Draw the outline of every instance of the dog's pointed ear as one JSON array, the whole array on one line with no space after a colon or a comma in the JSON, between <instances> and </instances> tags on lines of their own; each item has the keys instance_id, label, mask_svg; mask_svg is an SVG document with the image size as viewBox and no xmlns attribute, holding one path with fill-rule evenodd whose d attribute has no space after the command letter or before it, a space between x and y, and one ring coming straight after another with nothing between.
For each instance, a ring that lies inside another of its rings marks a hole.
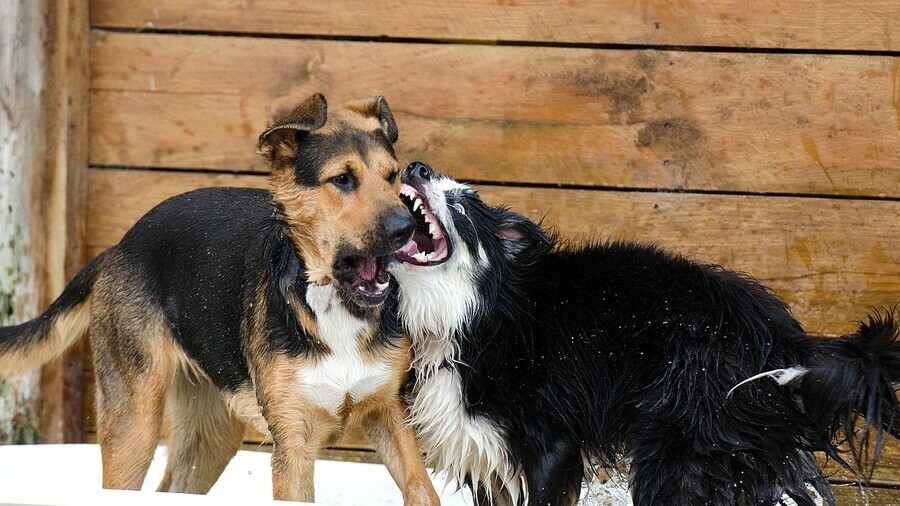
<instances>
[{"instance_id":1,"label":"dog's pointed ear","mask_svg":"<svg viewBox=\"0 0 900 506\"><path fill-rule=\"evenodd\" d=\"M281 157L293 157L299 146L299 139L303 133L322 128L327 121L327 105L324 95L316 93L305 100L297 106L287 115L279 119L259 136L257 147L257 153L261 155L271 163Z\"/></svg>"},{"instance_id":2,"label":"dog's pointed ear","mask_svg":"<svg viewBox=\"0 0 900 506\"><path fill-rule=\"evenodd\" d=\"M397 142L399 135L398 129L395 120L386 100L383 96L379 96L371 98L364 99L344 104L343 107L358 113L362 115L377 118L388 140L393 144Z\"/></svg>"},{"instance_id":3,"label":"dog's pointed ear","mask_svg":"<svg viewBox=\"0 0 900 506\"><path fill-rule=\"evenodd\" d=\"M504 209L504 213L498 233L499 238L507 257L512 258L516 256L523 251L534 246L546 247L551 245L551 240L547 234L540 225L517 213Z\"/></svg>"}]
</instances>

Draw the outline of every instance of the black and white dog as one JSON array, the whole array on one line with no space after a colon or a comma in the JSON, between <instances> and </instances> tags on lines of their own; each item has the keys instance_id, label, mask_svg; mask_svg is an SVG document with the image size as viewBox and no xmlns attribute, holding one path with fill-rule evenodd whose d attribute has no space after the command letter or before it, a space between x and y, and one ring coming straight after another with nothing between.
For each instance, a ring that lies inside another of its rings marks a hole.
<instances>
[{"instance_id":1,"label":"black and white dog","mask_svg":"<svg viewBox=\"0 0 900 506\"><path fill-rule=\"evenodd\" d=\"M892 311L871 316L855 333L833 340L809 336L773 292L749 277L714 265L700 264L655 247L621 242L566 247L535 223L511 211L486 205L471 188L436 174L424 164L414 163L404 172L402 192L419 225L413 240L394 255L402 261L389 269L400 284L400 314L413 340L415 379L411 416L430 460L473 489L478 502L549 504L574 504L588 465L608 465L630 460L629 484L635 505L774 505L788 497L800 505L813 504L815 495L832 505L835 498L812 453L820 451L859 471L868 468L866 441L884 431L900 436L893 419L900 413L894 387L900 376L900 345ZM849 458L835 449L841 441L851 441ZM861 434L854 431L861 417L867 422Z\"/></svg>"}]
</instances>

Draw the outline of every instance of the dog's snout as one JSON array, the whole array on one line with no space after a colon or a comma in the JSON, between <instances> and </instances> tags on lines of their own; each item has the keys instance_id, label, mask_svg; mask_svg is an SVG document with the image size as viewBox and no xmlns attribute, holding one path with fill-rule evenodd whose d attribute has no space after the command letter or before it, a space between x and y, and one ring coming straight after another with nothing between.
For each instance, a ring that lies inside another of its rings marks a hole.
<instances>
[{"instance_id":1,"label":"dog's snout","mask_svg":"<svg viewBox=\"0 0 900 506\"><path fill-rule=\"evenodd\" d=\"M406 244L411 237L415 230L416 225L414 220L410 213L404 209L404 210L390 214L383 221L384 237L391 243L391 249L398 249Z\"/></svg>"},{"instance_id":2,"label":"dog's snout","mask_svg":"<svg viewBox=\"0 0 900 506\"><path fill-rule=\"evenodd\" d=\"M429 166L421 162L416 161L409 164L405 170L402 178L404 182L408 182L411 178L416 177L426 180L430 180L433 174L433 173Z\"/></svg>"}]
</instances>

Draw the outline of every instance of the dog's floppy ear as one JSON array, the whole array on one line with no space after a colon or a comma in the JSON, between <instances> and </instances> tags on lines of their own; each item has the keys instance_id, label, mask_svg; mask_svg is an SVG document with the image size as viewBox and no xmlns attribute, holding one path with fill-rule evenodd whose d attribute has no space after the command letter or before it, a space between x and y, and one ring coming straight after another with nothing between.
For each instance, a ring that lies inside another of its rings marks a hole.
<instances>
[{"instance_id":1,"label":"dog's floppy ear","mask_svg":"<svg viewBox=\"0 0 900 506\"><path fill-rule=\"evenodd\" d=\"M343 105L344 108L354 111L362 115L377 118L381 124L381 128L392 145L397 142L399 135L398 129L395 120L386 100L383 96L378 96L372 98L355 101Z\"/></svg>"},{"instance_id":2,"label":"dog's floppy ear","mask_svg":"<svg viewBox=\"0 0 900 506\"><path fill-rule=\"evenodd\" d=\"M507 256L511 258L516 256L523 251L533 246L549 246L551 242L550 238L540 225L517 213L504 209L502 209L503 214L498 234L501 243Z\"/></svg>"},{"instance_id":3,"label":"dog's floppy ear","mask_svg":"<svg viewBox=\"0 0 900 506\"><path fill-rule=\"evenodd\" d=\"M297 106L286 116L278 120L261 134L257 146L257 153L261 155L271 163L280 157L293 157L299 146L299 139L301 134L323 127L327 119L327 105L324 95L316 93Z\"/></svg>"}]
</instances>

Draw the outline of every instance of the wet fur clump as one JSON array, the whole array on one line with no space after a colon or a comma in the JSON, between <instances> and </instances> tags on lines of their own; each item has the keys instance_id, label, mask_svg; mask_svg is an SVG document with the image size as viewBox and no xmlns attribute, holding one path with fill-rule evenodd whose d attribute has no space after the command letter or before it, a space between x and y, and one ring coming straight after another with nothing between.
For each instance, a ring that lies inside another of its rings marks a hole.
<instances>
[{"instance_id":1,"label":"wet fur clump","mask_svg":"<svg viewBox=\"0 0 900 506\"><path fill-rule=\"evenodd\" d=\"M791 315L784 302L753 278L718 266L698 263L656 246L614 241L578 245L563 243L535 223L507 209L486 206L472 189L429 172L424 179L406 172L403 180L431 199L432 212L442 220L456 253L440 266L423 267L405 263L392 268L401 288L400 316L410 328L417 361L412 413L428 456L472 487L478 501L498 503L571 504L577 500L588 464L608 467L630 462L629 483L635 505L775 504L788 496L799 505L814 505L812 490L829 505L835 498L812 453L823 452L864 476L863 461L867 441L880 448L882 432L897 435L898 405L894 389L900 377L900 347L897 324L890 310L874 315L852 334L833 340L811 337ZM471 300L457 325L430 327L420 324L422 314L453 306L452 298ZM437 278L466 279L455 292L428 293ZM781 383L765 377L734 387L754 375L795 368ZM463 435L440 427L451 419L467 420L471 430ZM438 391L454 393L454 399L435 402ZM837 446L851 441L849 459ZM854 432L858 422L866 427L861 435Z\"/></svg>"}]
</instances>

